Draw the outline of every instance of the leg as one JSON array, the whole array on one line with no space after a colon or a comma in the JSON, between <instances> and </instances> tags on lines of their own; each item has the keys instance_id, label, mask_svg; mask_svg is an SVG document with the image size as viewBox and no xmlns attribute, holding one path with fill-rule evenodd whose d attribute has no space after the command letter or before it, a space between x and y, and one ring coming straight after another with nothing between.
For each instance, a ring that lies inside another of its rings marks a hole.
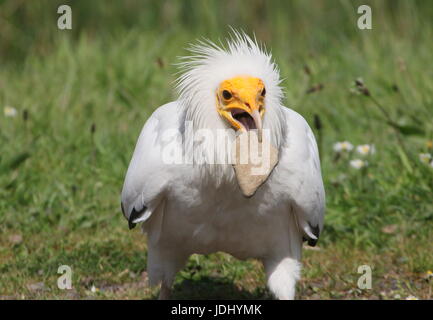
<instances>
[{"instance_id":1,"label":"leg","mask_svg":"<svg viewBox=\"0 0 433 320\"><path fill-rule=\"evenodd\" d=\"M171 283L170 285L165 283L165 281L164 280L161 284L161 287L159 297L158 299L161 300L166 300L170 299L171 293Z\"/></svg>"},{"instance_id":2,"label":"leg","mask_svg":"<svg viewBox=\"0 0 433 320\"><path fill-rule=\"evenodd\" d=\"M159 297L160 300L170 299L171 289L176 273L182 268L189 255L179 251L174 248L169 249L149 244L148 251L148 264L147 268L150 286L155 286L161 283L161 287Z\"/></svg>"},{"instance_id":3,"label":"leg","mask_svg":"<svg viewBox=\"0 0 433 320\"><path fill-rule=\"evenodd\" d=\"M295 259L288 257L280 259L271 259L264 262L267 278L268 287L277 299L282 300L293 300L295 297L295 289L296 283L300 276L301 265L299 261Z\"/></svg>"},{"instance_id":4,"label":"leg","mask_svg":"<svg viewBox=\"0 0 433 320\"><path fill-rule=\"evenodd\" d=\"M295 297L295 292L296 282L300 279L301 268L302 236L297 227L297 224L293 215L289 216L289 224L287 238L288 247L281 248L268 258L264 262L267 277L268 287L278 300L293 300Z\"/></svg>"}]
</instances>

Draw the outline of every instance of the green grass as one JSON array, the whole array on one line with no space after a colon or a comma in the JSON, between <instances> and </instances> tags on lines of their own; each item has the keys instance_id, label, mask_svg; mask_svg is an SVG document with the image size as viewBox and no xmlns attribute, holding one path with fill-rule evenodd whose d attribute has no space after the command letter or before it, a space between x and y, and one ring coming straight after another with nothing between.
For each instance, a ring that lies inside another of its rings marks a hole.
<instances>
[{"instance_id":1,"label":"green grass","mask_svg":"<svg viewBox=\"0 0 433 320\"><path fill-rule=\"evenodd\" d=\"M230 25L252 33L270 49L281 69L286 105L301 113L314 128L314 114L319 116L323 127L320 131L322 166L327 195L325 228L317 250L305 250L303 277L298 286L298 297L304 299L392 299L411 295L431 300L433 280L426 279L426 273L433 268L433 201L433 168L418 160L419 153L433 152L433 115L432 20L433 7L428 1L365 1L373 7L373 31L356 29L356 1L250 1L190 1L156 2L123 1L124 5L73 1L73 31L59 31L56 27L57 3L44 1L26 4L15 1L0 1L0 190L0 298L52 299L99 298L133 299L154 298L158 290L148 288L146 282L146 241L137 228L130 232L119 208L119 199L124 176L139 132L148 116L161 104L175 99L173 88L176 57L187 53L183 48L202 36L217 41L228 35ZM262 266L256 261L240 262L224 253L205 256L193 256L176 279L174 297L179 298L271 298L266 288ZM345 139L356 145L370 143L376 145L376 154L366 157L370 165L364 170L351 169L348 160L361 157L354 152L337 157L332 148L334 143ZM57 288L57 268L65 263L73 268L73 291L62 291ZM364 263L373 268L373 286L371 290L359 290L357 268ZM354 93L353 80L362 77L372 97ZM3 110L8 105L19 111L16 117L4 117ZM387 123L377 103L386 110L396 126ZM323 89L307 94L307 90L322 83Z\"/></svg>"}]
</instances>

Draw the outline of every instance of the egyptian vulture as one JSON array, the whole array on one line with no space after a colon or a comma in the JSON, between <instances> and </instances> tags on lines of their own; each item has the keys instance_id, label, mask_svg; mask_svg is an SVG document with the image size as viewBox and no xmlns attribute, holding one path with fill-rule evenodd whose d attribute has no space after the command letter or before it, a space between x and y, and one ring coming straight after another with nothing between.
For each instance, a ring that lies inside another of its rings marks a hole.
<instances>
[{"instance_id":1,"label":"egyptian vulture","mask_svg":"<svg viewBox=\"0 0 433 320\"><path fill-rule=\"evenodd\" d=\"M228 253L239 259L255 258L262 261L266 272L268 287L277 299L294 299L296 282L300 278L302 245L305 240L314 247L323 227L325 197L317 145L312 130L301 115L282 105L283 96L278 69L269 53L254 40L243 33L235 32L226 44L219 46L209 41L201 41L190 47L191 55L183 58L180 63L181 73L176 86L180 98L156 109L146 122L138 139L124 182L121 198L122 211L131 228L140 223L148 238L148 275L150 286L161 284L160 299L168 299L174 278L191 254L207 254L219 251ZM246 150L242 145L253 146L255 142L257 151L255 161L252 154L239 160ZM269 163L261 173L251 173L265 162Z\"/></svg>"}]
</instances>

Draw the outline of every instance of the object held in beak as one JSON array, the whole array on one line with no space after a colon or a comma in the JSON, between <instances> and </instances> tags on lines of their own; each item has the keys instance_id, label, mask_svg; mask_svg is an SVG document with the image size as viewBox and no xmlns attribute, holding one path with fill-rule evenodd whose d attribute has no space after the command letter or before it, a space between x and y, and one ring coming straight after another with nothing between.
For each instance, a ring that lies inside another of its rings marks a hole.
<instances>
[{"instance_id":1,"label":"object held in beak","mask_svg":"<svg viewBox=\"0 0 433 320\"><path fill-rule=\"evenodd\" d=\"M267 179L278 162L278 150L272 145L267 137L262 137L260 142L257 133L254 131L245 131L238 135L232 146L232 162L239 187L245 197L252 197L258 189ZM263 135L263 131L260 127L259 136Z\"/></svg>"},{"instance_id":2,"label":"object held in beak","mask_svg":"<svg viewBox=\"0 0 433 320\"><path fill-rule=\"evenodd\" d=\"M262 121L261 116L258 110L251 111L245 111L245 109L234 108L230 110L232 118L241 124L242 127L239 129L245 132L252 130L257 130L257 133L259 142L262 142Z\"/></svg>"}]
</instances>

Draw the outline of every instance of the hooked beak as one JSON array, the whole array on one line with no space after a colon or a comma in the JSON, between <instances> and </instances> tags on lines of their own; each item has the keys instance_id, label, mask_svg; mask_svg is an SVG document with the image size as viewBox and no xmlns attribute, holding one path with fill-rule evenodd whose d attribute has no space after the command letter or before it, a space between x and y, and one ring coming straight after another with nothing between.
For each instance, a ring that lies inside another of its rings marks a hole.
<instances>
[{"instance_id":1,"label":"hooked beak","mask_svg":"<svg viewBox=\"0 0 433 320\"><path fill-rule=\"evenodd\" d=\"M231 124L235 129L240 130L246 132L250 130L257 130L259 142L262 142L262 118L263 112L260 112L257 106L250 107L250 104L241 105L239 104L232 104L220 112Z\"/></svg>"},{"instance_id":2,"label":"hooked beak","mask_svg":"<svg viewBox=\"0 0 433 320\"><path fill-rule=\"evenodd\" d=\"M262 141L262 121L261 116L258 110L259 109L255 109L251 114L252 117L256 126L258 135L258 139L261 144Z\"/></svg>"}]
</instances>

